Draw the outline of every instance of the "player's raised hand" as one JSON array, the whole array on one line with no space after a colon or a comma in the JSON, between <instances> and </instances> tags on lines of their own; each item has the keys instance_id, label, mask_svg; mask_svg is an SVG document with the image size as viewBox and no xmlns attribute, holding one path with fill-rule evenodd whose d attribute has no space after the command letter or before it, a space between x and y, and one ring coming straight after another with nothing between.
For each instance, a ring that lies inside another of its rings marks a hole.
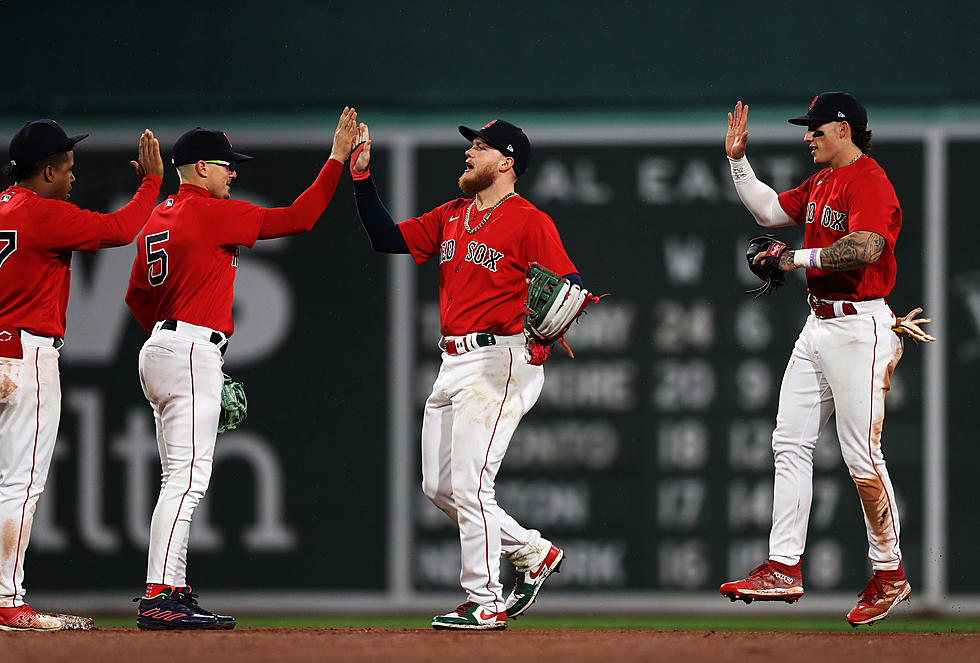
<instances>
[{"instance_id":1,"label":"player's raised hand","mask_svg":"<svg viewBox=\"0 0 980 663\"><path fill-rule=\"evenodd\" d=\"M354 108L345 107L339 119L335 133L330 157L344 163L352 151L356 134L357 120L357 114Z\"/></svg>"},{"instance_id":2,"label":"player's raised hand","mask_svg":"<svg viewBox=\"0 0 980 663\"><path fill-rule=\"evenodd\" d=\"M352 174L356 176L357 174L369 171L371 141L369 135L369 129L367 124L362 122L357 129L355 141L355 151L352 157L354 159L351 164Z\"/></svg>"},{"instance_id":3,"label":"player's raised hand","mask_svg":"<svg viewBox=\"0 0 980 663\"><path fill-rule=\"evenodd\" d=\"M154 136L151 130L145 129L140 138L138 152L138 161L132 161L130 162L137 174L141 179L149 174L156 175L162 178L164 174L164 166L160 151L159 142Z\"/></svg>"},{"instance_id":4,"label":"player's raised hand","mask_svg":"<svg viewBox=\"0 0 980 663\"><path fill-rule=\"evenodd\" d=\"M726 152L729 157L733 159L740 159L745 155L748 133L746 128L749 106L737 101L733 111L728 113L728 131L726 135Z\"/></svg>"}]
</instances>

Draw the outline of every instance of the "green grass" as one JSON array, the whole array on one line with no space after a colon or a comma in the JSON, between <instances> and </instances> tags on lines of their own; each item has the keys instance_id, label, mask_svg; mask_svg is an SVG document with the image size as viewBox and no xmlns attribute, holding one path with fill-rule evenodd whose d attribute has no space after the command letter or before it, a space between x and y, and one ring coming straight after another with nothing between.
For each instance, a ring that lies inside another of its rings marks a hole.
<instances>
[{"instance_id":1,"label":"green grass","mask_svg":"<svg viewBox=\"0 0 980 663\"><path fill-rule=\"evenodd\" d=\"M980 619L936 617L894 618L880 622L874 626L853 629L840 617L814 618L727 618L704 616L671 617L667 616L529 616L511 622L508 628L517 629L550 628L688 630L812 631L881 632L980 633ZM243 617L238 620L239 627L268 627L291 628L315 627L428 628L430 616L421 614L417 616L335 616L313 617L287 616L263 617ZM100 627L135 627L134 617L96 617L96 625Z\"/></svg>"}]
</instances>

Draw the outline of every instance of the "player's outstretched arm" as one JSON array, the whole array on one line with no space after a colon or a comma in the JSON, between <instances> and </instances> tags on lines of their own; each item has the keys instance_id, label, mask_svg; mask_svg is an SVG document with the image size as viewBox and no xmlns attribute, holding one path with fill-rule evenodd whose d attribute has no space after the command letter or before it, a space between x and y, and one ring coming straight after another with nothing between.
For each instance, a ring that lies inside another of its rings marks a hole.
<instances>
[{"instance_id":1,"label":"player's outstretched arm","mask_svg":"<svg viewBox=\"0 0 980 663\"><path fill-rule=\"evenodd\" d=\"M778 200L778 194L769 186L759 180L745 156L748 134L746 127L749 107L738 100L733 111L728 113L728 128L725 145L730 164L733 181L740 199L756 220L759 226L768 228L792 226L796 224L783 210Z\"/></svg>"},{"instance_id":2,"label":"player's outstretched arm","mask_svg":"<svg viewBox=\"0 0 980 663\"><path fill-rule=\"evenodd\" d=\"M343 166L352 148L355 135L357 114L355 108L345 107L338 121L330 156L322 168L313 184L288 207L266 209L258 239L269 239L293 235L311 230L330 202L335 191Z\"/></svg>"},{"instance_id":3,"label":"player's outstretched arm","mask_svg":"<svg viewBox=\"0 0 980 663\"><path fill-rule=\"evenodd\" d=\"M115 212L108 214L76 209L76 219L72 225L72 237L62 238L63 247L89 251L129 244L137 235L152 211L159 193L164 169L158 141L148 128L140 136L138 150L138 161L130 161L136 172L143 180L130 202ZM97 245L92 246L93 237L97 237Z\"/></svg>"},{"instance_id":4,"label":"player's outstretched arm","mask_svg":"<svg viewBox=\"0 0 980 663\"><path fill-rule=\"evenodd\" d=\"M410 252L402 234L387 208L381 200L369 171L371 142L368 125L362 122L358 127L354 151L351 156L350 169L354 187L355 204L358 215L375 251L384 253L403 254Z\"/></svg>"}]
</instances>

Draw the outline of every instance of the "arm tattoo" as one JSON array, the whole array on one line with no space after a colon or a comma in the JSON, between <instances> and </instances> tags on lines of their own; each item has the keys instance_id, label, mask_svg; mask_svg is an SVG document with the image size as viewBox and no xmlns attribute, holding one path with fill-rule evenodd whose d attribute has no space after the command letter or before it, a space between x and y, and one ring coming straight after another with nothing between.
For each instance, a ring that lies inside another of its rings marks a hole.
<instances>
[{"instance_id":1,"label":"arm tattoo","mask_svg":"<svg viewBox=\"0 0 980 663\"><path fill-rule=\"evenodd\" d=\"M779 267L784 271L790 271L795 268L794 263L795 250L786 250L779 256Z\"/></svg>"},{"instance_id":2,"label":"arm tattoo","mask_svg":"<svg viewBox=\"0 0 980 663\"><path fill-rule=\"evenodd\" d=\"M885 239L876 233L868 231L857 231L841 238L822 250L820 256L822 269L833 271L847 271L867 266L874 263L880 258L885 246Z\"/></svg>"}]
</instances>

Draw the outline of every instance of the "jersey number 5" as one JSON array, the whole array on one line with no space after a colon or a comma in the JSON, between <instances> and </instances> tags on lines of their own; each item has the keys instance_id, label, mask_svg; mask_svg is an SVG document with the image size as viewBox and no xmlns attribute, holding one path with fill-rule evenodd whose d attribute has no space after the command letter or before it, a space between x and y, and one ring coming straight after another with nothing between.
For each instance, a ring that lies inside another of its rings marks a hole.
<instances>
[{"instance_id":1,"label":"jersey number 5","mask_svg":"<svg viewBox=\"0 0 980 663\"><path fill-rule=\"evenodd\" d=\"M162 248L158 247L169 240L169 230L146 236L145 240L146 244L146 255L148 270L148 280L151 286L158 286L164 283L168 274L169 266L168 253Z\"/></svg>"},{"instance_id":2,"label":"jersey number 5","mask_svg":"<svg viewBox=\"0 0 980 663\"><path fill-rule=\"evenodd\" d=\"M4 230L0 232L0 243L4 243L3 247L0 250L0 268L11 254L16 251L17 237L17 230Z\"/></svg>"}]
</instances>

